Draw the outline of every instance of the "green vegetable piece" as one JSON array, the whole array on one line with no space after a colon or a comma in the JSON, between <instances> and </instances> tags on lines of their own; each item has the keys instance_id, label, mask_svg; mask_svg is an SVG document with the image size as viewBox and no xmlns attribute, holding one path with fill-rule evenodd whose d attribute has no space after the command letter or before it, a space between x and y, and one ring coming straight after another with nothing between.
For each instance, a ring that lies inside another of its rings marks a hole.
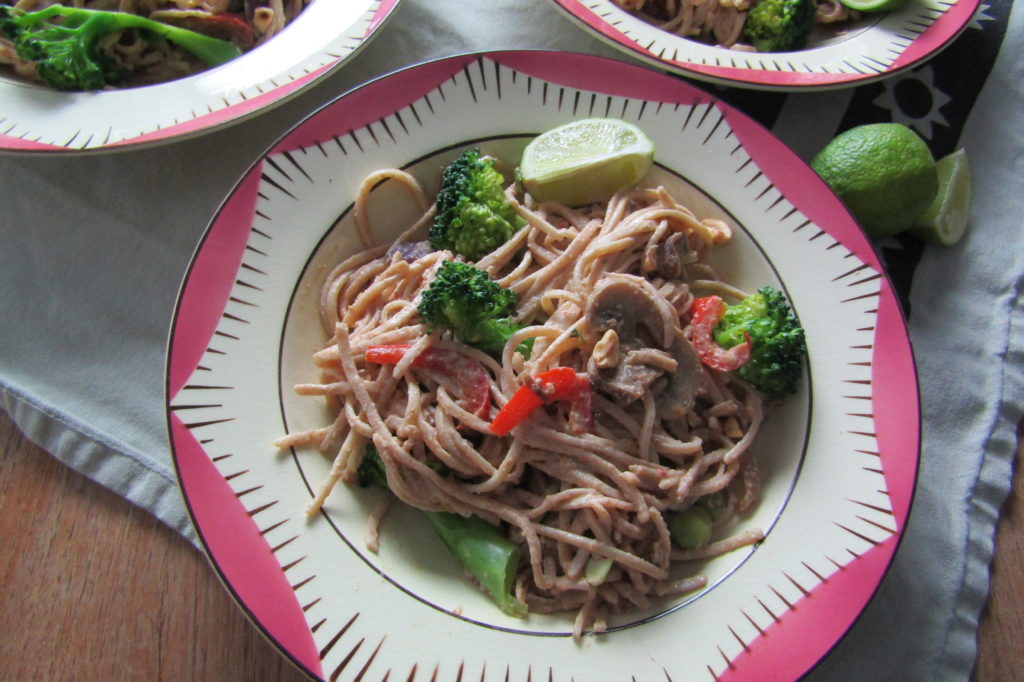
<instances>
[{"instance_id":1,"label":"green vegetable piece","mask_svg":"<svg viewBox=\"0 0 1024 682\"><path fill-rule=\"evenodd\" d=\"M217 66L240 56L241 50L231 43L182 28L161 23L131 13L77 8L52 5L42 10L26 13L6 5L0 5L0 34L13 42L19 58L34 62L37 74L48 85L54 89L72 91L97 90L109 85L121 85L130 72L99 48L100 40L108 34L125 29L138 29L163 38L190 52L210 66Z\"/></svg>"},{"instance_id":2,"label":"green vegetable piece","mask_svg":"<svg viewBox=\"0 0 1024 682\"><path fill-rule=\"evenodd\" d=\"M743 34L746 41L762 52L783 52L803 49L806 45L810 34L815 12L814 0L761 0L750 9L744 25Z\"/></svg>"},{"instance_id":3,"label":"green vegetable piece","mask_svg":"<svg viewBox=\"0 0 1024 682\"><path fill-rule=\"evenodd\" d=\"M387 480L385 467L376 449L372 444L368 444L363 457L357 470L357 481L359 486L365 488L370 487L375 485L384 489L390 490Z\"/></svg>"},{"instance_id":4,"label":"green vegetable piece","mask_svg":"<svg viewBox=\"0 0 1024 682\"><path fill-rule=\"evenodd\" d=\"M800 379L806 346L804 333L783 294L767 285L737 304L729 306L714 331L715 341L725 349L743 342L749 333L752 349L750 359L735 372L766 395L775 397L794 392L796 383Z\"/></svg>"},{"instance_id":5,"label":"green vegetable piece","mask_svg":"<svg viewBox=\"0 0 1024 682\"><path fill-rule=\"evenodd\" d=\"M608 558L591 557L588 561L584 570L584 577L587 582L595 586L602 584L606 580L614 561Z\"/></svg>"},{"instance_id":6,"label":"green vegetable piece","mask_svg":"<svg viewBox=\"0 0 1024 682\"><path fill-rule=\"evenodd\" d=\"M698 549L705 546L710 542L713 522L710 514L705 508L695 505L683 511L670 514L667 520L672 541L680 548L686 550Z\"/></svg>"},{"instance_id":7,"label":"green vegetable piece","mask_svg":"<svg viewBox=\"0 0 1024 682\"><path fill-rule=\"evenodd\" d=\"M510 320L515 311L516 301L515 293L498 285L483 271L470 264L457 261L445 261L438 270L434 280L422 295L418 310L422 318L432 327L445 327L453 330L459 341L499 358L509 337L523 327ZM528 357L532 339L527 343L523 344L517 349Z\"/></svg>"},{"instance_id":8,"label":"green vegetable piece","mask_svg":"<svg viewBox=\"0 0 1024 682\"><path fill-rule=\"evenodd\" d=\"M866 13L887 12L896 10L906 5L909 0L841 0L841 3L850 9Z\"/></svg>"},{"instance_id":9,"label":"green vegetable piece","mask_svg":"<svg viewBox=\"0 0 1024 682\"><path fill-rule=\"evenodd\" d=\"M704 508L709 514L713 522L717 521L724 515L726 508L725 496L720 493L712 493L699 498L694 505Z\"/></svg>"},{"instance_id":10,"label":"green vegetable piece","mask_svg":"<svg viewBox=\"0 0 1024 682\"><path fill-rule=\"evenodd\" d=\"M498 528L478 517L466 517L445 512L423 511L431 525L449 550L463 566L493 598L501 610L512 616L521 617L526 614L526 606L515 598L512 592L513 583L521 556L521 549L505 537ZM378 452L372 444L368 444L357 472L359 486L367 487L374 485L390 490L387 483L386 470ZM444 475L448 470L442 465L434 468Z\"/></svg>"},{"instance_id":11,"label":"green vegetable piece","mask_svg":"<svg viewBox=\"0 0 1024 682\"><path fill-rule=\"evenodd\" d=\"M431 525L451 552L493 598L504 613L521 618L526 612L526 606L512 595L512 588L521 553L520 548L509 541L498 528L478 517L466 517L444 512L425 512Z\"/></svg>"},{"instance_id":12,"label":"green vegetable piece","mask_svg":"<svg viewBox=\"0 0 1024 682\"><path fill-rule=\"evenodd\" d=\"M374 485L389 490L385 468L383 462L375 448L372 444L368 444L363 458L357 470L357 482L360 487L366 488ZM440 462L428 462L426 465L442 476L447 476L450 472L449 468Z\"/></svg>"},{"instance_id":13,"label":"green vegetable piece","mask_svg":"<svg viewBox=\"0 0 1024 682\"><path fill-rule=\"evenodd\" d=\"M444 169L439 192L436 199L437 212L428 232L428 240L435 249L450 250L474 262L499 247L511 238L525 223L505 198L505 179L494 167L493 160L481 157L478 149L468 149Z\"/></svg>"}]
</instances>

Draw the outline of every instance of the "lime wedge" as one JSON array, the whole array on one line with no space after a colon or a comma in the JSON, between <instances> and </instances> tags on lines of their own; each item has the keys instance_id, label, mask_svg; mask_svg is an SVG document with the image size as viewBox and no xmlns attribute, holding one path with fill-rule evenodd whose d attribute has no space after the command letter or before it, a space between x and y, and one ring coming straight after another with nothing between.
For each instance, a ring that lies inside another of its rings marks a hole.
<instances>
[{"instance_id":1,"label":"lime wedge","mask_svg":"<svg viewBox=\"0 0 1024 682\"><path fill-rule=\"evenodd\" d=\"M954 244L961 238L969 222L972 185L971 172L967 155L962 148L938 160L936 167L939 185L938 193L930 206L915 223L910 233L927 241L947 246Z\"/></svg>"},{"instance_id":2,"label":"lime wedge","mask_svg":"<svg viewBox=\"0 0 1024 682\"><path fill-rule=\"evenodd\" d=\"M532 140L524 151L519 170L525 190L537 201L555 201L571 206L578 206L606 200L618 190L635 185L645 176L652 163L655 147L650 138L637 126L618 119L582 119L551 129Z\"/></svg>"},{"instance_id":3,"label":"lime wedge","mask_svg":"<svg viewBox=\"0 0 1024 682\"><path fill-rule=\"evenodd\" d=\"M843 5L851 9L867 13L885 12L895 10L907 4L908 0L839 0Z\"/></svg>"}]
</instances>

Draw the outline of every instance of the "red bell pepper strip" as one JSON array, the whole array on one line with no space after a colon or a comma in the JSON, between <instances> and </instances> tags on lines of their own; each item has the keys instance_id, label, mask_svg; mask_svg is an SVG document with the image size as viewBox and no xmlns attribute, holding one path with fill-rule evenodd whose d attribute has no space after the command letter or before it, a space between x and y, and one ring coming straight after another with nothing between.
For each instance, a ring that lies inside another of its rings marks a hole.
<instances>
[{"instance_id":1,"label":"red bell pepper strip","mask_svg":"<svg viewBox=\"0 0 1024 682\"><path fill-rule=\"evenodd\" d=\"M575 370L567 367L557 367L541 373L525 382L512 396L499 411L490 425L490 432L499 436L507 435L513 428L521 423L535 410L545 404L560 400L570 402L570 423L577 429L588 429L592 427L590 384L586 378L578 376Z\"/></svg>"},{"instance_id":2,"label":"red bell pepper strip","mask_svg":"<svg viewBox=\"0 0 1024 682\"><path fill-rule=\"evenodd\" d=\"M523 421L535 410L544 404L544 400L532 390L531 386L523 385L517 390L499 411L489 426L491 433L500 436L506 435L517 425Z\"/></svg>"},{"instance_id":3,"label":"red bell pepper strip","mask_svg":"<svg viewBox=\"0 0 1024 682\"><path fill-rule=\"evenodd\" d=\"M255 37L252 27L242 16L231 13L203 14L205 13L187 14L180 16L168 16L166 12L159 18L160 22L176 26L215 38L231 42L243 50L251 49L255 43Z\"/></svg>"},{"instance_id":4,"label":"red bell pepper strip","mask_svg":"<svg viewBox=\"0 0 1024 682\"><path fill-rule=\"evenodd\" d=\"M744 331L745 342L728 349L722 348L713 338L713 330L726 311L726 304L719 296L714 295L697 299L693 302L690 332L693 345L702 362L710 368L727 372L735 371L749 360L751 352L750 334Z\"/></svg>"},{"instance_id":5,"label":"red bell pepper strip","mask_svg":"<svg viewBox=\"0 0 1024 682\"><path fill-rule=\"evenodd\" d=\"M446 373L455 377L461 390L464 408L475 415L484 418L488 416L490 408L490 388L487 374L480 363L454 350L430 347L419 354L413 362L413 366ZM397 364L411 348L411 344L373 345L368 347L364 355L365 361L377 364Z\"/></svg>"},{"instance_id":6,"label":"red bell pepper strip","mask_svg":"<svg viewBox=\"0 0 1024 682\"><path fill-rule=\"evenodd\" d=\"M378 364L397 364L411 348L411 344L393 344L389 345L377 345L368 347L364 353L364 357L367 362Z\"/></svg>"}]
</instances>

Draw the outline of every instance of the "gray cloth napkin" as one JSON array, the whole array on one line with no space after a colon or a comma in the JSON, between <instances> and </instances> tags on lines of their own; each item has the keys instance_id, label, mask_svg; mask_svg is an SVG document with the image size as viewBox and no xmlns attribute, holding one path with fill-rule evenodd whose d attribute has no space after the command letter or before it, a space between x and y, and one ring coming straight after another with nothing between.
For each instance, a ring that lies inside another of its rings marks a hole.
<instances>
[{"instance_id":1,"label":"gray cloth napkin","mask_svg":"<svg viewBox=\"0 0 1024 682\"><path fill-rule=\"evenodd\" d=\"M193 542L197 541L179 495L166 436L163 388L166 337L179 284L205 226L232 184L271 143L313 109L359 83L421 60L462 52L514 48L560 49L632 60L577 28L548 0L403 0L385 29L339 71L295 99L256 118L197 138L149 149L63 158L0 155L0 403L30 439L86 476L149 511ZM976 192L968 236L954 248L927 247L921 256L910 291L912 339L919 369L924 435L919 483L905 539L879 592L853 630L809 677L822 680L968 679L975 660L977 619L987 592L995 521L1009 488L1017 422L1024 409L1021 285L1024 274L1024 199L1018 178L1024 177L1024 137L1017 119L1024 106L1024 60L1015 49L1003 49L959 138L971 155ZM781 102L770 123L773 131L807 159L840 129L852 95L845 91L786 96L731 92L740 108L763 101ZM1003 45L1013 48L1024 36L1020 8L1009 16Z\"/></svg>"}]
</instances>

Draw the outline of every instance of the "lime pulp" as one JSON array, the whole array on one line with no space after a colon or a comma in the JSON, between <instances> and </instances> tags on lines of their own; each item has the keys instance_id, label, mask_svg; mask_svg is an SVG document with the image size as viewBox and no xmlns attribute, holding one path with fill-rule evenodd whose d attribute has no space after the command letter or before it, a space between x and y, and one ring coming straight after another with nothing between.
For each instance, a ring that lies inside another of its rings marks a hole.
<instances>
[{"instance_id":1,"label":"lime pulp","mask_svg":"<svg viewBox=\"0 0 1024 682\"><path fill-rule=\"evenodd\" d=\"M650 138L636 125L618 119L593 118L574 121L543 133L530 142L524 151L519 170L524 188L535 200L560 202L572 206L584 205L607 199L617 191L636 184L645 176L653 161L654 145Z\"/></svg>"},{"instance_id":2,"label":"lime pulp","mask_svg":"<svg viewBox=\"0 0 1024 682\"><path fill-rule=\"evenodd\" d=\"M939 187L937 194L931 205L917 221L910 233L930 242L948 246L960 240L966 230L969 220L972 189L971 171L967 155L962 148L938 160L936 165Z\"/></svg>"},{"instance_id":3,"label":"lime pulp","mask_svg":"<svg viewBox=\"0 0 1024 682\"><path fill-rule=\"evenodd\" d=\"M854 10L867 13L875 13L891 11L898 9L904 6L910 0L839 0L843 5Z\"/></svg>"}]
</instances>

